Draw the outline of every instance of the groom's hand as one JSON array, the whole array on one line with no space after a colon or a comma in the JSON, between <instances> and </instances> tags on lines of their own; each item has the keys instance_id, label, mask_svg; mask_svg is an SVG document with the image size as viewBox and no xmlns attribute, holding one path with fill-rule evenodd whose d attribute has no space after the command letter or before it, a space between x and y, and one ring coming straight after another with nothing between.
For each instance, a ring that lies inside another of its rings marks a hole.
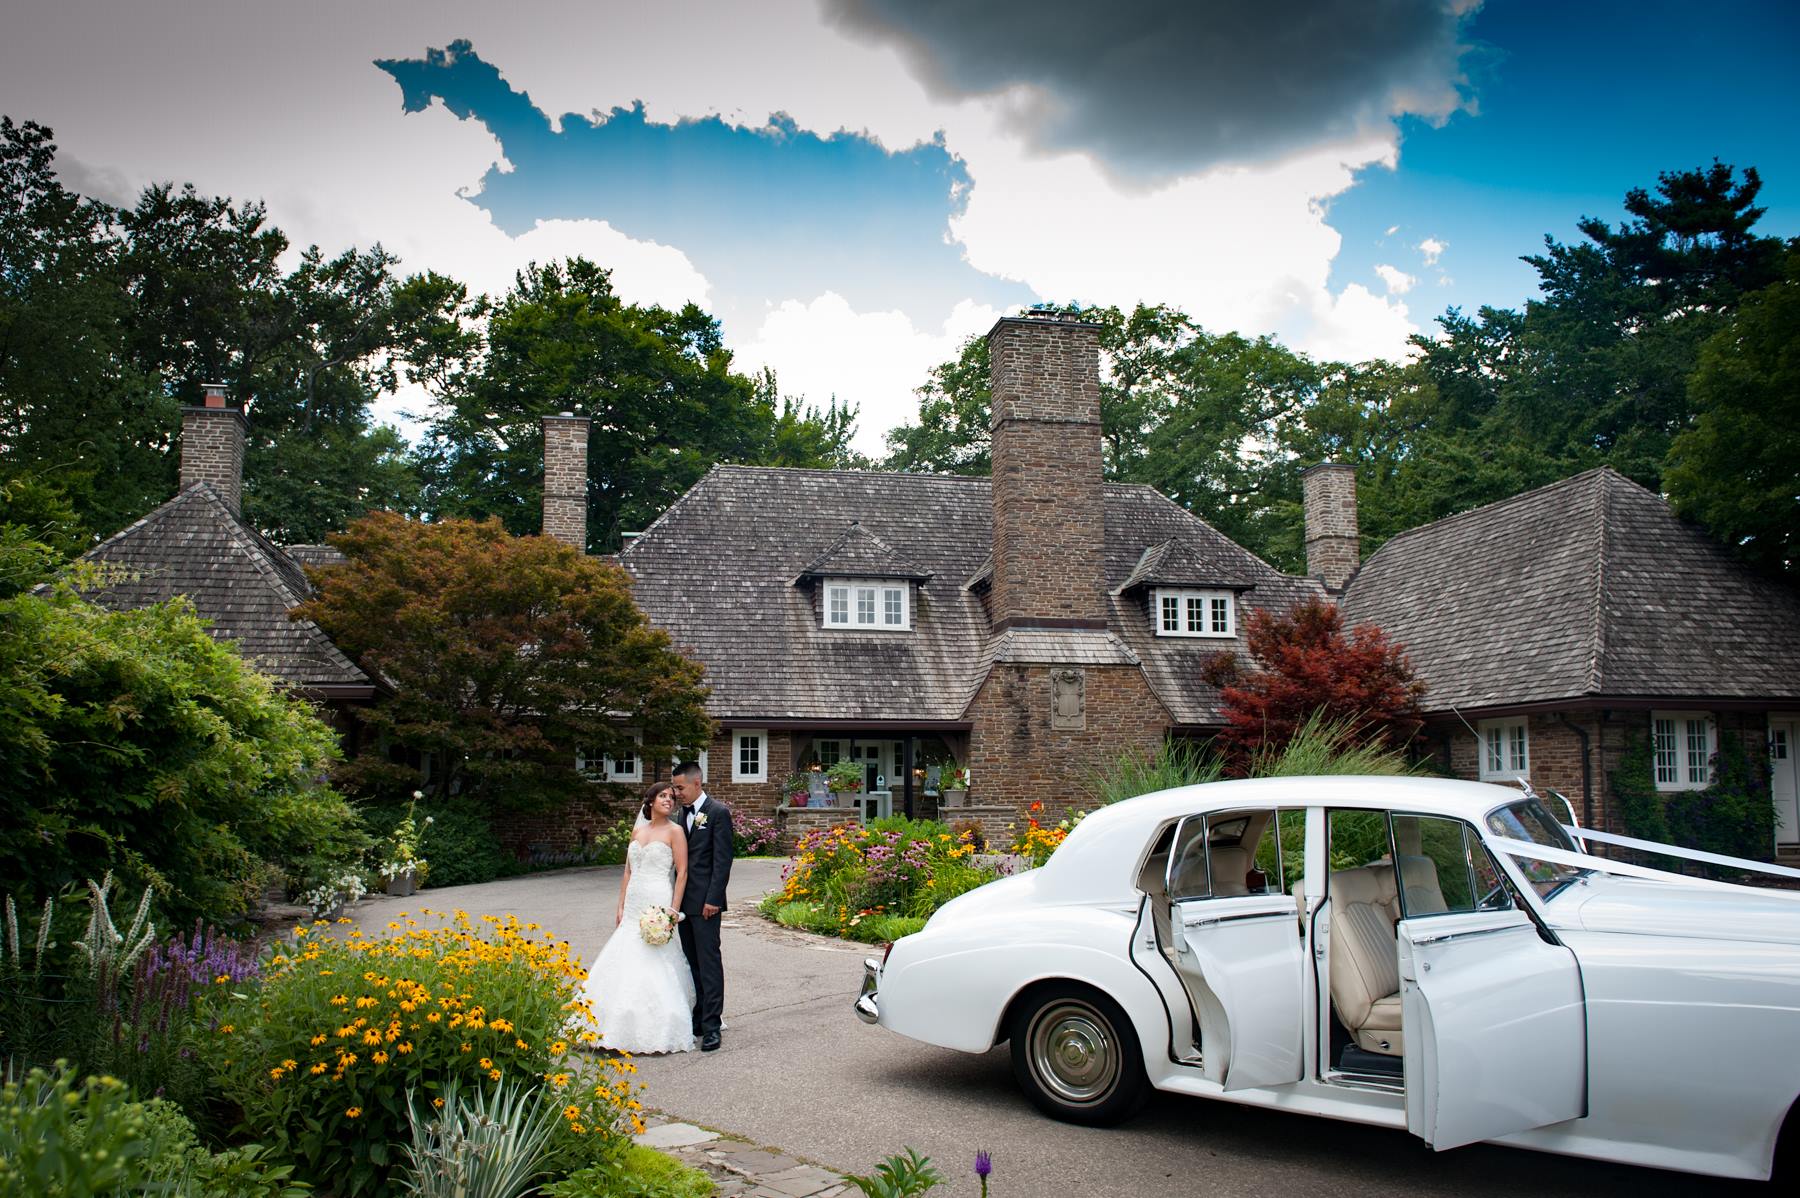
<instances>
[{"instance_id":1,"label":"groom's hand","mask_svg":"<svg viewBox=\"0 0 1800 1198\"><path fill-rule=\"evenodd\" d=\"M703 918L710 919L716 917L720 911L720 907L709 903L705 903L702 909Z\"/></svg>"}]
</instances>

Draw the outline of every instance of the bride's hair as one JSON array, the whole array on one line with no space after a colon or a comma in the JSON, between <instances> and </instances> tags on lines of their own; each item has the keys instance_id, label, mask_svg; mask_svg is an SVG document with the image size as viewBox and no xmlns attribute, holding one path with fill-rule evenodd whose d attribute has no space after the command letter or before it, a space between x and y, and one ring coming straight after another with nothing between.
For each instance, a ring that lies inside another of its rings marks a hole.
<instances>
[{"instance_id":1,"label":"bride's hair","mask_svg":"<svg viewBox=\"0 0 1800 1198\"><path fill-rule=\"evenodd\" d=\"M657 797L663 793L672 789L672 783L665 781L649 785L643 792L643 799L640 810L641 817L645 820L651 819L653 805Z\"/></svg>"}]
</instances>

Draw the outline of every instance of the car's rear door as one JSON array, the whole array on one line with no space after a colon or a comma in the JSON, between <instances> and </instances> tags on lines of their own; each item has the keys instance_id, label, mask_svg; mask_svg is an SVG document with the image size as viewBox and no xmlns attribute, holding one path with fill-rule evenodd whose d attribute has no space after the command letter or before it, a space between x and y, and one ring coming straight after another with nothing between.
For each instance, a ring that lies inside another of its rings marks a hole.
<instances>
[{"instance_id":1,"label":"car's rear door","mask_svg":"<svg viewBox=\"0 0 1800 1198\"><path fill-rule=\"evenodd\" d=\"M1304 833L1304 811L1278 811L1272 807L1192 816L1177 829L1168 867L1167 892L1173 903L1174 964L1201 1024L1203 1065L1206 1076L1229 1090L1290 1084L1302 1077L1302 940L1296 900L1283 890L1284 872L1295 872ZM1282 828L1294 843L1289 870L1283 871Z\"/></svg>"},{"instance_id":2,"label":"car's rear door","mask_svg":"<svg viewBox=\"0 0 1800 1198\"><path fill-rule=\"evenodd\" d=\"M1585 1113L1587 1063L1585 1006L1578 962L1569 948L1547 941L1508 885L1475 830L1460 819L1394 814L1393 828L1403 916L1397 926L1408 1128L1439 1151L1580 1117Z\"/></svg>"}]
</instances>

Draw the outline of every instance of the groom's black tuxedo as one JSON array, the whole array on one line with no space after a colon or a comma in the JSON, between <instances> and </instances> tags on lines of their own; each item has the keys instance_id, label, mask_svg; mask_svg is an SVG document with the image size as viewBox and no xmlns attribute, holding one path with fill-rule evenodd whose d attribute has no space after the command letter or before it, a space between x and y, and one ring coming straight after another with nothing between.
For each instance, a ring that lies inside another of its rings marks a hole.
<instances>
[{"instance_id":1,"label":"groom's black tuxedo","mask_svg":"<svg viewBox=\"0 0 1800 1198\"><path fill-rule=\"evenodd\" d=\"M720 938L722 913L727 907L726 896L731 870L734 843L730 809L705 794L684 812L687 829L687 881L681 905L685 918L678 926L683 950L694 977L696 991L693 1030L699 1037L718 1032L721 1026L724 982ZM704 905L713 905L719 911L710 920L702 914Z\"/></svg>"}]
</instances>

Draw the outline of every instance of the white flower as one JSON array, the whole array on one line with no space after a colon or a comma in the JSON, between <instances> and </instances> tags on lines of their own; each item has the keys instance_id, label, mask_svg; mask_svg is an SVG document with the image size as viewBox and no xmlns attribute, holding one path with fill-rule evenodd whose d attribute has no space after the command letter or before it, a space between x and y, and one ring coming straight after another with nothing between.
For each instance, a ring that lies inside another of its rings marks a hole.
<instances>
[{"instance_id":1,"label":"white flower","mask_svg":"<svg viewBox=\"0 0 1800 1198\"><path fill-rule=\"evenodd\" d=\"M693 824L695 828L703 828L707 825L708 817L705 812L701 812L694 815Z\"/></svg>"}]
</instances>

